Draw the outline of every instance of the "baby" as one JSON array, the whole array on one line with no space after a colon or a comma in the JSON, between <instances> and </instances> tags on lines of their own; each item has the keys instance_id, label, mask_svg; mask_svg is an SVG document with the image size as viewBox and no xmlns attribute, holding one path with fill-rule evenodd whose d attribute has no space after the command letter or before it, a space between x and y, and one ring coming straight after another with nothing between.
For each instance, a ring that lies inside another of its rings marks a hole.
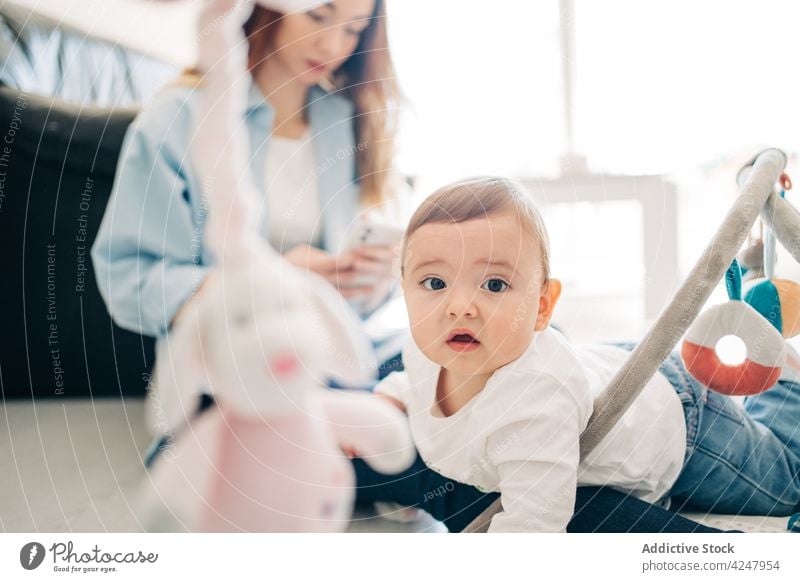
<instances>
[{"instance_id":1,"label":"baby","mask_svg":"<svg viewBox=\"0 0 800 582\"><path fill-rule=\"evenodd\" d=\"M579 459L579 438L593 410L593 402L630 354L631 345L576 347L549 323L561 291L561 283L550 276L549 245L545 226L529 195L519 184L502 178L484 177L460 181L435 191L417 210L408 225L402 250L402 282L413 338L403 352L404 372L392 373L375 390L406 411L418 451L430 469L484 491L500 491L503 510L493 518L489 531L563 532L572 516L577 485L608 485L647 501L668 506L671 498L698 508L728 513L789 515L800 507L800 383L796 373L787 369L776 387L745 401L744 410L726 396L707 391L688 375L677 356L669 358L609 434L586 459Z\"/></svg>"}]
</instances>

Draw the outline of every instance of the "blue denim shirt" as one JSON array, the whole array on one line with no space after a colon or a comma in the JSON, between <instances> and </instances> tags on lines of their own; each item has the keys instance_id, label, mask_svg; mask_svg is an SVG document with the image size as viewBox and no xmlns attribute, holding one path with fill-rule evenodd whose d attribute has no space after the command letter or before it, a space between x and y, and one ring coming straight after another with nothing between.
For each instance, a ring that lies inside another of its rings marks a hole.
<instances>
[{"instance_id":1,"label":"blue denim shirt","mask_svg":"<svg viewBox=\"0 0 800 582\"><path fill-rule=\"evenodd\" d=\"M92 251L92 257L100 291L114 320L120 327L146 335L164 337L174 315L204 279L212 263L212 256L203 241L203 225L207 208L202 203L199 179L190 161L189 142L202 88L174 86L164 90L133 122L125 137L111 196ZM359 210L359 185L357 179L356 151L352 101L343 96L314 86L309 93L307 110L314 148L320 200L323 248L334 253L340 250L347 226L352 223ZM262 189L274 112L254 82L250 89L246 120L251 148L249 164L256 185ZM267 236L267 206L264 202L260 221L263 237Z\"/></svg>"}]
</instances>

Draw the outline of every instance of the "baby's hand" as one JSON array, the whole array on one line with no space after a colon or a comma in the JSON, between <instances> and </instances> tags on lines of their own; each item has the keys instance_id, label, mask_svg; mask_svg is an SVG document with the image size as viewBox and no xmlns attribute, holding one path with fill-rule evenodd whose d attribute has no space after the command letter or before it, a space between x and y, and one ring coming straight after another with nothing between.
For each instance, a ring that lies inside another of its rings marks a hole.
<instances>
[{"instance_id":1,"label":"baby's hand","mask_svg":"<svg viewBox=\"0 0 800 582\"><path fill-rule=\"evenodd\" d=\"M360 456L358 451L354 447L347 445L341 445L341 449L343 453L347 458L352 459L356 457Z\"/></svg>"},{"instance_id":2,"label":"baby's hand","mask_svg":"<svg viewBox=\"0 0 800 582\"><path fill-rule=\"evenodd\" d=\"M403 403L397 399L391 396L385 394L379 393L375 393L376 396L383 399L398 408L401 412L406 413L406 409Z\"/></svg>"},{"instance_id":3,"label":"baby's hand","mask_svg":"<svg viewBox=\"0 0 800 582\"><path fill-rule=\"evenodd\" d=\"M375 393L375 396L388 402L399 409L403 414L407 412L403 403L395 398L382 393ZM360 456L360 453L354 446L342 444L341 447L342 452L350 459Z\"/></svg>"}]
</instances>

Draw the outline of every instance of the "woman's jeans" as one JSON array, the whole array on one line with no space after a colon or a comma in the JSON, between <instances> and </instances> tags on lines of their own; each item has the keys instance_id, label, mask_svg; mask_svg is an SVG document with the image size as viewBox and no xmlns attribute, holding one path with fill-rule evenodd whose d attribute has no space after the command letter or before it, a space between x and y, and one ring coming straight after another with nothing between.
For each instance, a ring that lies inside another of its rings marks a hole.
<instances>
[{"instance_id":1,"label":"woman's jeans","mask_svg":"<svg viewBox=\"0 0 800 582\"><path fill-rule=\"evenodd\" d=\"M451 480L431 470L418 456L413 466L399 475L384 475L376 472L360 459L353 460L357 483L357 504L366 504L377 501L393 501L406 506L413 506L424 510L445 524L450 532L460 532L498 497L498 492L483 493L471 486ZM656 532L689 533L717 532L721 530L707 527L659 507L609 488L599 487L578 487L577 492L575 512L566 530L571 533L603 532L608 533L652 533Z\"/></svg>"}]
</instances>

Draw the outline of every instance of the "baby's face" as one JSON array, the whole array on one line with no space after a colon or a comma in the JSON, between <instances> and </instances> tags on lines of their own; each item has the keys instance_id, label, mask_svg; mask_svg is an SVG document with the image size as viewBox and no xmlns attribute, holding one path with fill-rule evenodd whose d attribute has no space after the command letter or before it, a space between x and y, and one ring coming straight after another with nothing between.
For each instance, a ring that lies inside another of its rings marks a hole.
<instances>
[{"instance_id":1,"label":"baby's face","mask_svg":"<svg viewBox=\"0 0 800 582\"><path fill-rule=\"evenodd\" d=\"M404 258L403 286L413 339L429 359L459 375L489 374L519 357L529 347L534 332L546 328L561 286L553 279L547 289L543 289L544 272L537 238L521 225L515 213L504 213L459 223L433 223L422 226L409 237Z\"/></svg>"}]
</instances>

